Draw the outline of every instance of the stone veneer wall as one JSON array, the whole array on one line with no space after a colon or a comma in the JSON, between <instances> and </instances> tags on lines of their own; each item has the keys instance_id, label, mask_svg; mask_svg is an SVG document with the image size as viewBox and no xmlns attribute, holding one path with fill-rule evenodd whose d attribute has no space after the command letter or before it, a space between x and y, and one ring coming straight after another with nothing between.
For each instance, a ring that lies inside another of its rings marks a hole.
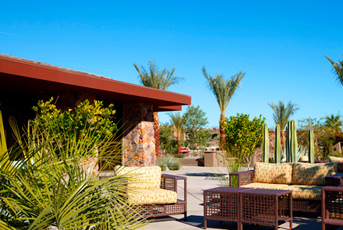
<instances>
[{"instance_id":1,"label":"stone veneer wall","mask_svg":"<svg viewBox=\"0 0 343 230\"><path fill-rule=\"evenodd\" d=\"M123 122L124 126L123 139L123 153L122 164L128 166L151 166L156 165L155 140L154 136L153 119L153 107L151 104L139 103L130 103L126 104L123 104Z\"/></svg>"}]
</instances>

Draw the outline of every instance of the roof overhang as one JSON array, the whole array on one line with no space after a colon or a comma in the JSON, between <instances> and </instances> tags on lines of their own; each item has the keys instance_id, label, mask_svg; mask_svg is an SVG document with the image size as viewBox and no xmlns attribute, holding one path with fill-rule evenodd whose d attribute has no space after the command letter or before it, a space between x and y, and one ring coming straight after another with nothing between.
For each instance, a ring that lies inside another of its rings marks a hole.
<instances>
[{"instance_id":1,"label":"roof overhang","mask_svg":"<svg viewBox=\"0 0 343 230\"><path fill-rule=\"evenodd\" d=\"M6 55L0 54L0 90L6 92L12 92L16 91L25 92L77 92L94 94L99 98L121 102L145 102L153 104L155 111L174 111L181 110L183 105L191 105L191 98L190 96L133 84L118 81L105 77L55 66L43 63L15 57Z\"/></svg>"}]
</instances>

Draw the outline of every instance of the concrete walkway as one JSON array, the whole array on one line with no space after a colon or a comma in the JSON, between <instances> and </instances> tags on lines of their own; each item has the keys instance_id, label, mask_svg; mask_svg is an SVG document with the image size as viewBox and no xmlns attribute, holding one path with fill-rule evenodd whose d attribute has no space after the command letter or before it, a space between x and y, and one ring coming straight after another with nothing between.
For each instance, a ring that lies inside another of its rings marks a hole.
<instances>
[{"instance_id":1,"label":"concrete walkway","mask_svg":"<svg viewBox=\"0 0 343 230\"><path fill-rule=\"evenodd\" d=\"M215 187L221 186L221 183L212 175L214 174L218 175L222 174L226 174L226 169L224 168L199 167L195 166L184 166L180 171L168 171L167 174L181 175L186 176L188 181L187 185L188 197L187 195L188 203L188 214L187 212L188 219L185 223L183 220L183 215L176 215L164 218L157 218L151 221L151 223L140 229L143 230L188 230L203 229L203 190ZM300 230L317 230L321 229L321 218L316 216L298 217L296 216L293 220L293 229ZM228 229L237 230L237 224L226 222L221 223L218 221L213 221L209 220L207 229L211 230L216 229ZM244 229L259 229L264 230L274 229L273 227L261 226L244 225ZM278 227L280 229L289 229L289 223L284 223ZM180 193L183 192L180 183ZM341 226L340 230L343 230Z\"/></svg>"}]
</instances>

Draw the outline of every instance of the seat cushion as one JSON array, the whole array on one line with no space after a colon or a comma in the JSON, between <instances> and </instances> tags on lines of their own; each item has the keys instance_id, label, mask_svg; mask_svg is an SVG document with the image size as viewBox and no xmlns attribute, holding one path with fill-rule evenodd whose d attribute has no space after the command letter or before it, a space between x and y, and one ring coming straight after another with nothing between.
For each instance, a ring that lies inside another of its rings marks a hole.
<instances>
[{"instance_id":1,"label":"seat cushion","mask_svg":"<svg viewBox=\"0 0 343 230\"><path fill-rule=\"evenodd\" d=\"M246 188L261 189L265 189L286 190L292 190L292 195L293 199L299 199L316 200L320 200L321 198L321 190L322 186L306 185L294 185L278 184L258 183L252 183L242 186L242 187Z\"/></svg>"},{"instance_id":2,"label":"seat cushion","mask_svg":"<svg viewBox=\"0 0 343 230\"><path fill-rule=\"evenodd\" d=\"M292 190L292 193L293 199L298 199L317 200L321 200L322 186L308 185L289 185L290 189L288 190Z\"/></svg>"},{"instance_id":3,"label":"seat cushion","mask_svg":"<svg viewBox=\"0 0 343 230\"><path fill-rule=\"evenodd\" d=\"M280 164L276 164L257 162L255 165L254 173L253 182L272 183L275 184L291 184L292 182L292 164L288 163Z\"/></svg>"},{"instance_id":4,"label":"seat cushion","mask_svg":"<svg viewBox=\"0 0 343 230\"><path fill-rule=\"evenodd\" d=\"M120 166L115 168L115 171L116 175L121 175L127 177L128 177L128 188L133 189L156 189L160 188L161 182L161 169L159 166L139 167L120 167Z\"/></svg>"},{"instance_id":5,"label":"seat cushion","mask_svg":"<svg viewBox=\"0 0 343 230\"><path fill-rule=\"evenodd\" d=\"M245 188L262 189L267 189L284 190L290 190L289 187L289 185L285 184L278 184L262 183L257 182L255 183L251 183L246 185L240 186Z\"/></svg>"},{"instance_id":6,"label":"seat cushion","mask_svg":"<svg viewBox=\"0 0 343 230\"><path fill-rule=\"evenodd\" d=\"M335 175L337 171L337 163L331 162L327 162L329 163L318 163L314 164L308 163L294 163L293 166L293 184L298 185L316 185L320 186L325 184L325 178L326 176Z\"/></svg>"},{"instance_id":7,"label":"seat cushion","mask_svg":"<svg viewBox=\"0 0 343 230\"><path fill-rule=\"evenodd\" d=\"M339 157L329 156L330 161L333 162L342 163L343 161L343 157Z\"/></svg>"},{"instance_id":8,"label":"seat cushion","mask_svg":"<svg viewBox=\"0 0 343 230\"><path fill-rule=\"evenodd\" d=\"M128 203L130 204L137 205L158 204L169 204L176 203L177 201L177 193L173 191L162 189L132 189L128 191Z\"/></svg>"}]
</instances>

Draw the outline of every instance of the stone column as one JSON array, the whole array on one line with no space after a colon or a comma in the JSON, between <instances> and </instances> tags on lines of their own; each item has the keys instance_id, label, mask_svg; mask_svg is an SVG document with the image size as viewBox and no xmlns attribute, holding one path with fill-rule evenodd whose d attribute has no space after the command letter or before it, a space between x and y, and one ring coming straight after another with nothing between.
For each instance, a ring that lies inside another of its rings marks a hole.
<instances>
[{"instance_id":1,"label":"stone column","mask_svg":"<svg viewBox=\"0 0 343 230\"><path fill-rule=\"evenodd\" d=\"M122 164L126 166L151 166L156 165L155 140L154 136L153 117L153 107L151 104L143 103L127 103L123 105L123 153Z\"/></svg>"}]
</instances>

